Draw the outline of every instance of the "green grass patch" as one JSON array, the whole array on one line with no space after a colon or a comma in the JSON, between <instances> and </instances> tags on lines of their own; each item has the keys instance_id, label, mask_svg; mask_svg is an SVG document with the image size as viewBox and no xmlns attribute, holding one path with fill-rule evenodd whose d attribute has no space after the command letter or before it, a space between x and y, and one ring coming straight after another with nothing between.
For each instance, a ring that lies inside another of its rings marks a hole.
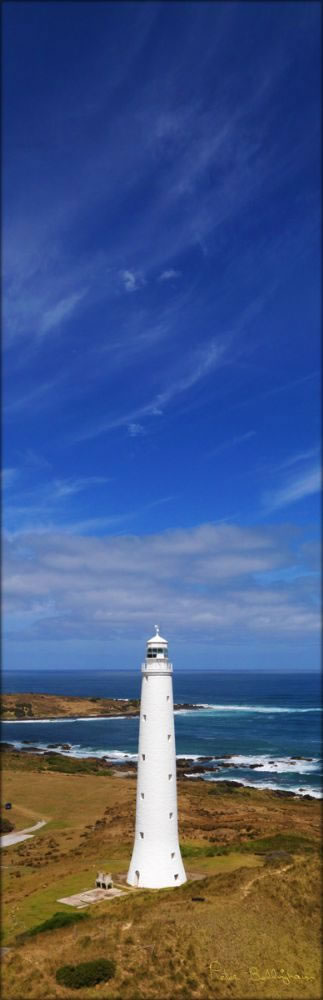
<instances>
[{"instance_id":1,"label":"green grass patch","mask_svg":"<svg viewBox=\"0 0 323 1000\"><path fill-rule=\"evenodd\" d=\"M56 973L56 981L60 984L70 988L79 989L83 987L91 987L101 982L105 982L114 977L116 969L116 964L114 960L104 959L97 959L92 961L76 964L78 965L66 965L59 968Z\"/></svg>"},{"instance_id":2,"label":"green grass patch","mask_svg":"<svg viewBox=\"0 0 323 1000\"><path fill-rule=\"evenodd\" d=\"M311 853L317 849L316 843L301 835L285 833L272 835L268 837L257 838L246 842L239 845L239 850L243 852L251 852L261 854L265 854L272 851L283 850L291 854L299 852Z\"/></svg>"},{"instance_id":3,"label":"green grass patch","mask_svg":"<svg viewBox=\"0 0 323 1000\"><path fill-rule=\"evenodd\" d=\"M88 915L86 913L58 911L52 917L41 923L18 935L16 939L19 944L29 938L44 932L51 931L74 924L82 920L87 919Z\"/></svg>"},{"instance_id":4,"label":"green grass patch","mask_svg":"<svg viewBox=\"0 0 323 1000\"><path fill-rule=\"evenodd\" d=\"M40 758L37 763L40 764L40 770L50 770L70 774L74 773L81 774L102 774L109 777L111 773L100 761L91 761L85 758L77 760L74 758L52 753Z\"/></svg>"},{"instance_id":5,"label":"green grass patch","mask_svg":"<svg viewBox=\"0 0 323 1000\"><path fill-rule=\"evenodd\" d=\"M226 846L213 844L209 845L181 844L181 852L183 859L188 858L195 859L222 856L239 853L243 854L245 853L260 854L264 855L268 852L283 850L289 853L303 852L310 853L319 848L315 843L302 835L290 834L277 834L268 837L258 838L248 841L240 843L232 843Z\"/></svg>"}]
</instances>

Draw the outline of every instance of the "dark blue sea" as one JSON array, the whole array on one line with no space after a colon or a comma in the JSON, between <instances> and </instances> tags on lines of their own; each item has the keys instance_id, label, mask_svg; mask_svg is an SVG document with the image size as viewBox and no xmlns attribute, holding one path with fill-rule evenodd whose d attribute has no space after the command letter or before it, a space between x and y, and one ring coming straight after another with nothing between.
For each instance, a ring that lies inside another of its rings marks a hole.
<instances>
[{"instance_id":1,"label":"dark blue sea","mask_svg":"<svg viewBox=\"0 0 323 1000\"><path fill-rule=\"evenodd\" d=\"M303 794L321 795L321 753L320 730L321 715L320 678L317 673L289 674L244 672L174 672L174 701L203 705L201 709L178 712L175 718L177 756L193 757L212 756L205 780L235 779L252 786L290 790ZM139 719L121 718L108 719L47 720L3 723L2 740L14 743L18 748L29 743L43 750L50 744L70 743L71 748L67 753L77 756L106 756L117 762L136 758ZM2 681L4 692L38 692L58 694L128 698L140 697L140 669L131 672L81 671L48 673L23 671L4 674ZM221 758L229 754L234 768L221 768Z\"/></svg>"}]
</instances>

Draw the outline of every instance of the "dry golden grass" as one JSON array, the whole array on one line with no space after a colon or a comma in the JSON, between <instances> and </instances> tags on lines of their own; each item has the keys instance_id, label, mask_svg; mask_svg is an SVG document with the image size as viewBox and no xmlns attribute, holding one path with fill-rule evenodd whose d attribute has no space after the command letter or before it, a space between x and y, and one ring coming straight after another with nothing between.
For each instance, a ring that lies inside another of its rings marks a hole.
<instances>
[{"instance_id":1,"label":"dry golden grass","mask_svg":"<svg viewBox=\"0 0 323 1000\"><path fill-rule=\"evenodd\" d=\"M199 856L185 859L186 871L200 873L200 879L178 888L160 891L127 891L128 895L87 908L89 916L82 925L48 932L15 947L15 935L64 908L56 898L91 886L98 867L103 866L117 875L126 872L132 844L135 803L135 780L113 777L25 772L25 759L21 756L21 770L3 771L4 795L15 803L15 809L51 817L50 823L32 839L3 853L4 881L6 938L3 943L13 947L4 955L3 994L6 1000L84 997L117 1000L226 997L250 1000L297 998L319 999L320 995L319 900L318 856L315 848L319 835L320 803L293 799L281 799L268 792L239 788L232 793L199 781L179 783L179 814L181 837L187 852L200 847ZM117 976L109 983L77 992L61 987L54 981L57 966L98 957L113 957L117 963ZM246 842L278 833L286 845L294 845L290 835L308 838L309 852L301 845L285 860L267 864L251 850L244 854ZM205 853L214 843L229 848L229 854L212 857ZM204 896L204 902L193 902L193 896Z\"/></svg>"}]
</instances>

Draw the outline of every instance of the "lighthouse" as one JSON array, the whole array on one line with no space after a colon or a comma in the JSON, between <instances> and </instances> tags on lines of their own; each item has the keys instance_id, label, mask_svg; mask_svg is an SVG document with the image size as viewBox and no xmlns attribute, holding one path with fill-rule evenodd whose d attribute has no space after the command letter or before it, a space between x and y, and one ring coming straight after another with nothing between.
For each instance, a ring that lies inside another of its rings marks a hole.
<instances>
[{"instance_id":1,"label":"lighthouse","mask_svg":"<svg viewBox=\"0 0 323 1000\"><path fill-rule=\"evenodd\" d=\"M138 756L136 818L134 846L127 878L128 885L150 888L176 887L187 881L179 847L178 834L176 777L176 758L172 678L173 668L168 659L168 643L159 633L159 627L155 626L156 634L147 641L146 658L141 668L142 677Z\"/></svg>"}]
</instances>

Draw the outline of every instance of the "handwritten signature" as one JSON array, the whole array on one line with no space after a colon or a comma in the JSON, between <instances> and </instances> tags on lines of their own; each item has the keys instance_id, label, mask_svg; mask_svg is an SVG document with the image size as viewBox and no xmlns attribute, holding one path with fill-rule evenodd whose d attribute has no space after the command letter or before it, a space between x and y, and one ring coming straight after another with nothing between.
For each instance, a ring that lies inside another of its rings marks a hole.
<instances>
[{"instance_id":1,"label":"handwritten signature","mask_svg":"<svg viewBox=\"0 0 323 1000\"><path fill-rule=\"evenodd\" d=\"M251 982L255 983L275 981L276 982L280 981L286 985L289 985L296 982L315 982L315 977L304 972L301 974L291 972L284 968L277 969L273 968L260 969L257 967L250 967L243 973L248 975ZM209 965L210 973L223 982L238 982L241 977L236 973L221 966L220 963L214 960Z\"/></svg>"}]
</instances>

